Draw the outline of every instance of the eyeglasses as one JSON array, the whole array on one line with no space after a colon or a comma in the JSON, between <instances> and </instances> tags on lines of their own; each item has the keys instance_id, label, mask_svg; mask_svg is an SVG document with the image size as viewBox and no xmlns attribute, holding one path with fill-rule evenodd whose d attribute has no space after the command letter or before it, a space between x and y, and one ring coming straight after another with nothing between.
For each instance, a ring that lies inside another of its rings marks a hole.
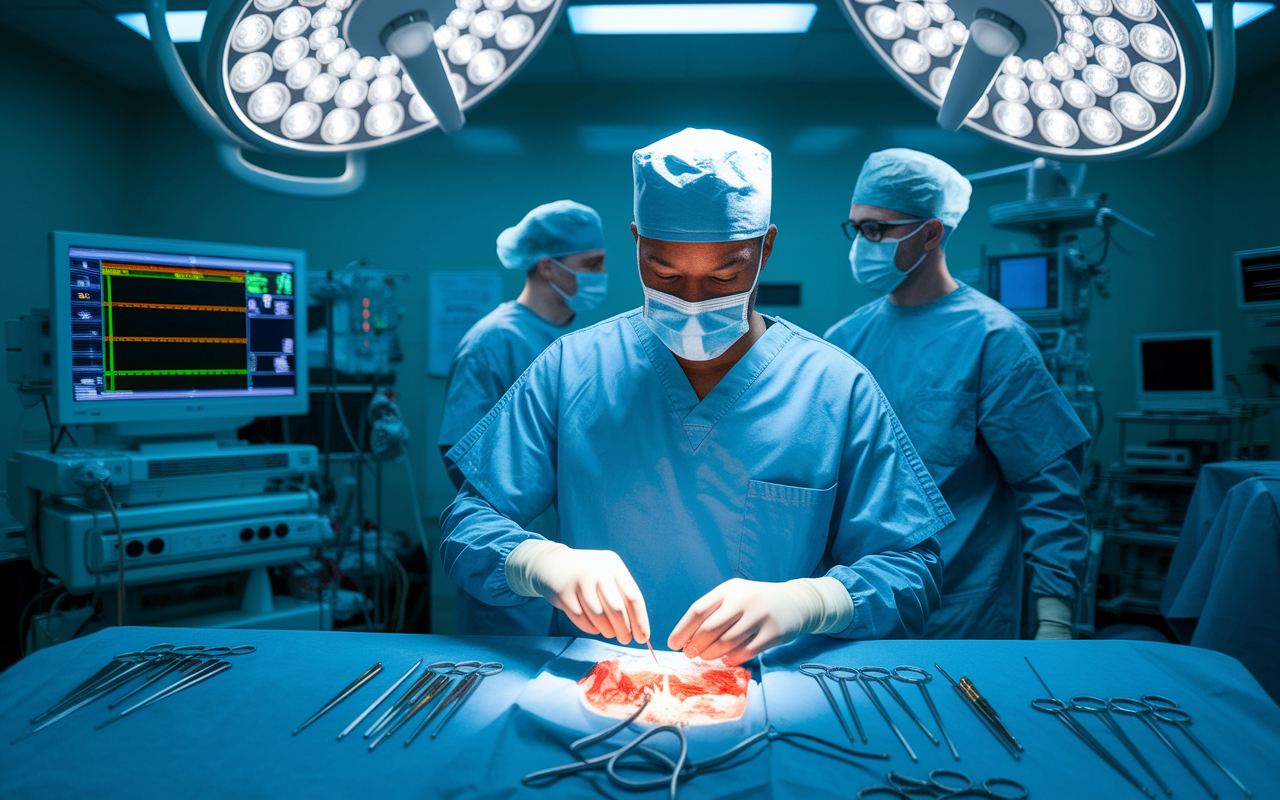
<instances>
[{"instance_id":1,"label":"eyeglasses","mask_svg":"<svg viewBox=\"0 0 1280 800\"><path fill-rule=\"evenodd\" d=\"M848 239L855 240L857 235L861 235L870 242L879 242L884 236L887 230L895 226L925 222L925 219L907 219L905 220L865 220L858 222L848 220L842 223L841 227Z\"/></svg>"}]
</instances>

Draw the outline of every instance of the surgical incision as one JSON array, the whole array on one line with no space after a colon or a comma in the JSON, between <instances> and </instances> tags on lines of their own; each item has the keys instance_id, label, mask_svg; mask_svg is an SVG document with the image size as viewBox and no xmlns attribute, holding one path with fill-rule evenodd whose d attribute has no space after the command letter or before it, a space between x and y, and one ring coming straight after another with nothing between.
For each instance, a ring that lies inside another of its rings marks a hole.
<instances>
[{"instance_id":1,"label":"surgical incision","mask_svg":"<svg viewBox=\"0 0 1280 800\"><path fill-rule=\"evenodd\" d=\"M720 661L697 661L685 659L681 654L673 654L668 663L655 664L649 656L627 656L600 662L580 681L583 703L590 709L605 716L621 719L631 715L641 703L646 691L653 695L640 720L657 724L702 725L740 718L745 710L749 673L740 667L728 667Z\"/></svg>"}]
</instances>

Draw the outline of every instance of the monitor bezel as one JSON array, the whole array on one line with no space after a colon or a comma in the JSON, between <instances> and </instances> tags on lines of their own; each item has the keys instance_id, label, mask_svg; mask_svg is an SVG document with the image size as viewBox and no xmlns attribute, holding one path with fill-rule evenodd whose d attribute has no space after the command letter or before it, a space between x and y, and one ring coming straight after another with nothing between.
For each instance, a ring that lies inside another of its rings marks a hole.
<instances>
[{"instance_id":1,"label":"monitor bezel","mask_svg":"<svg viewBox=\"0 0 1280 800\"><path fill-rule=\"evenodd\" d=\"M307 349L306 252L298 249L67 231L49 232L49 262L51 302L50 330L52 359L52 389L49 396L51 419L56 426L116 423L192 423L193 427L206 427L211 420L242 420L246 418L306 414L309 404ZM294 265L295 366L297 375L296 392L293 396L118 400L89 403L74 401L74 382L71 378L72 344L70 337L71 291L69 252L70 247L290 262Z\"/></svg>"},{"instance_id":2,"label":"monitor bezel","mask_svg":"<svg viewBox=\"0 0 1280 800\"><path fill-rule=\"evenodd\" d=\"M1280 301L1247 302L1245 298L1245 288L1243 259L1251 257L1273 255L1280 257L1280 247L1271 247L1239 251L1233 252L1233 259L1235 267L1236 296L1238 308L1247 311L1271 311L1280 310Z\"/></svg>"},{"instance_id":3,"label":"monitor bezel","mask_svg":"<svg viewBox=\"0 0 1280 800\"><path fill-rule=\"evenodd\" d=\"M1000 297L998 278L999 265L1003 260L1029 258L1043 256L1052 260L1050 265L1057 270L1052 283L1056 289L1057 306L1040 309L1016 309L1004 306L1012 313L1029 322L1057 321L1065 316L1064 307L1068 300L1065 294L1064 267L1061 249L1046 249L1023 252L1014 252L987 256L987 295L1004 305L1004 301Z\"/></svg>"},{"instance_id":4,"label":"monitor bezel","mask_svg":"<svg viewBox=\"0 0 1280 800\"><path fill-rule=\"evenodd\" d=\"M1228 406L1225 388L1225 372L1222 359L1221 332L1217 330L1200 330L1159 333L1137 334L1134 339L1136 395L1139 411L1225 411ZM1210 340L1214 389L1207 391L1146 391L1143 380L1143 360L1142 347L1145 342L1191 340L1206 339Z\"/></svg>"}]
</instances>

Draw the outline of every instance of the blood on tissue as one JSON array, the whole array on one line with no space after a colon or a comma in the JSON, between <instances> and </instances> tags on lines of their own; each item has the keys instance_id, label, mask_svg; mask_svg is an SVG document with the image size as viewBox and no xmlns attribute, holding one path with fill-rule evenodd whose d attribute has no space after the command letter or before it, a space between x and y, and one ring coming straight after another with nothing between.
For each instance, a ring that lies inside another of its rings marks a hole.
<instances>
[{"instance_id":1,"label":"blood on tissue","mask_svg":"<svg viewBox=\"0 0 1280 800\"><path fill-rule=\"evenodd\" d=\"M646 658L624 658L599 662L579 683L583 688L583 702L602 715L618 718L628 717L643 700L646 691L654 696L641 719L659 724L702 724L739 718L745 710L749 673L740 667L728 667L719 662L689 662L677 669L657 669Z\"/></svg>"}]
</instances>

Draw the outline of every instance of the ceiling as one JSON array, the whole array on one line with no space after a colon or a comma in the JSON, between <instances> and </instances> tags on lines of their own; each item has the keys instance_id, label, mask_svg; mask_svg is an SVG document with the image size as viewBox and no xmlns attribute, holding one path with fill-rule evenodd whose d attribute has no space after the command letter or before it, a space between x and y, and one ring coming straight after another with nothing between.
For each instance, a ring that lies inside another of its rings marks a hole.
<instances>
[{"instance_id":1,"label":"ceiling","mask_svg":"<svg viewBox=\"0 0 1280 800\"><path fill-rule=\"evenodd\" d=\"M642 82L672 80L770 79L775 80L890 80L888 72L877 63L855 35L834 0L817 0L819 9L807 34L767 35L580 36L571 33L566 16L562 16L555 30L516 80L534 82ZM156 88L165 85L147 41L114 20L115 13L142 10L141 0L0 0L0 24L17 30L65 56L76 60L128 88ZM1272 45L1280 39L1280 11L1268 15L1239 31L1239 73L1242 77L1280 59L1280 49ZM169 0L170 9L207 8L207 0ZM194 55L196 44L178 45L185 55ZM570 0L570 4L583 4L599 0Z\"/></svg>"}]
</instances>

